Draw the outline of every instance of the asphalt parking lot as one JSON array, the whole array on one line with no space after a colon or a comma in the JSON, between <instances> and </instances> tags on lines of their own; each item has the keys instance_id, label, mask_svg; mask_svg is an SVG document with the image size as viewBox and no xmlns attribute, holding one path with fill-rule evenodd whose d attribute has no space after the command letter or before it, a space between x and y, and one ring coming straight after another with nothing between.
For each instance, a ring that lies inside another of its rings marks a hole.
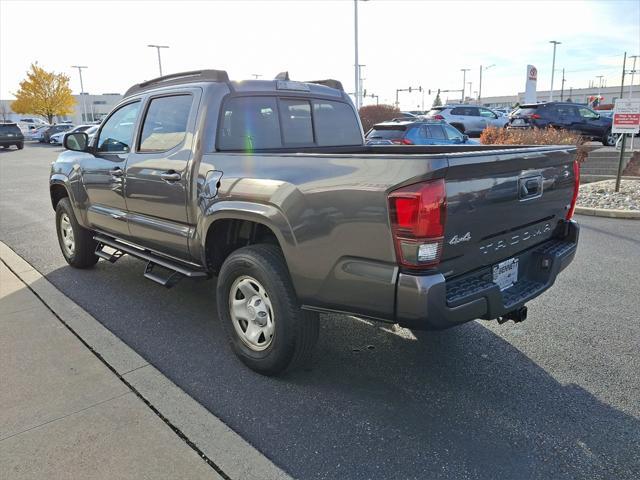
<instances>
[{"instance_id":1,"label":"asphalt parking lot","mask_svg":"<svg viewBox=\"0 0 640 480\"><path fill-rule=\"evenodd\" d=\"M214 281L182 282L169 291L142 278L144 264L126 257L113 266L102 261L91 271L69 269L59 251L48 191L48 168L61 148L27 143L24 150L0 150L0 238L57 286L168 377L295 478L503 479L635 479L640 478L640 321L637 305L640 295L640 221L577 217L583 228L577 257L550 291L529 304L529 318L524 324L473 322L453 330L414 336L408 331L344 316L323 316L320 341L312 363L306 369L277 379L262 377L243 367L230 351L215 315Z\"/></svg>"}]
</instances>

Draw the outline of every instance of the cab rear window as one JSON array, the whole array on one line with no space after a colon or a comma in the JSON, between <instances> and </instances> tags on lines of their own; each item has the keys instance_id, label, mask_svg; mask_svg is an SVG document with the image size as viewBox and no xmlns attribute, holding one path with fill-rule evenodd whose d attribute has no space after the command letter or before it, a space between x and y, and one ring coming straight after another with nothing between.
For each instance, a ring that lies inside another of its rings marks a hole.
<instances>
[{"instance_id":1,"label":"cab rear window","mask_svg":"<svg viewBox=\"0 0 640 480\"><path fill-rule=\"evenodd\" d=\"M256 150L316 146L335 146L362 145L362 139L359 125L352 107L342 102L314 99L280 98L273 96L251 96L249 97L230 97L224 104L217 137L218 149L223 151L236 150L251 151Z\"/></svg>"}]
</instances>

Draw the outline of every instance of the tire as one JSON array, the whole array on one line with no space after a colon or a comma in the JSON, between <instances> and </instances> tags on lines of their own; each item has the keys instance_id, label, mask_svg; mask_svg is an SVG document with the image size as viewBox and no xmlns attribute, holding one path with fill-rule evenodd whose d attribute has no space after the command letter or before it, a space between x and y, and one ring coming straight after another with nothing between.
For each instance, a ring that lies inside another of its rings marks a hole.
<instances>
[{"instance_id":1,"label":"tire","mask_svg":"<svg viewBox=\"0 0 640 480\"><path fill-rule=\"evenodd\" d=\"M19 143L17 144L16 145L16 146L18 150L22 150L24 147L24 143Z\"/></svg>"},{"instance_id":2,"label":"tire","mask_svg":"<svg viewBox=\"0 0 640 480\"><path fill-rule=\"evenodd\" d=\"M608 130L603 137L601 141L604 146L615 146L617 139L617 135L613 134L611 130Z\"/></svg>"},{"instance_id":3,"label":"tire","mask_svg":"<svg viewBox=\"0 0 640 480\"><path fill-rule=\"evenodd\" d=\"M263 375L277 375L292 370L308 361L311 356L318 338L319 328L318 313L301 310L291 281L286 263L281 251L276 245L258 244L241 248L233 252L223 263L217 280L217 310L233 351L246 366ZM231 302L237 302L247 316L245 321ZM255 336L255 342L251 345L250 332L261 330L260 336ZM261 318L265 325L257 324ZM243 294L249 288L248 296Z\"/></svg>"},{"instance_id":4,"label":"tire","mask_svg":"<svg viewBox=\"0 0 640 480\"><path fill-rule=\"evenodd\" d=\"M99 258L95 254L96 244L91 231L80 226L75 216L68 197L60 199L56 207L56 228L59 245L67 263L73 267L83 269L92 267L98 262ZM71 238L72 248L64 240ZM72 235L68 236L70 228Z\"/></svg>"}]
</instances>

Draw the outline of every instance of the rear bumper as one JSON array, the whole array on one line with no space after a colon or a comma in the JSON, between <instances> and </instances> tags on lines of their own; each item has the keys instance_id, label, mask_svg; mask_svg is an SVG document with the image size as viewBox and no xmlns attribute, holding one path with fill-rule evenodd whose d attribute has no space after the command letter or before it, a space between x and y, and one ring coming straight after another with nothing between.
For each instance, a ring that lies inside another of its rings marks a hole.
<instances>
[{"instance_id":1,"label":"rear bumper","mask_svg":"<svg viewBox=\"0 0 640 480\"><path fill-rule=\"evenodd\" d=\"M503 291L493 282L491 266L487 266L454 279L448 280L440 273L422 276L400 273L398 279L396 301L396 322L407 328L432 330L437 329L445 329L477 318L488 319L495 319L521 307L528 301L536 297L553 285L558 274L571 263L576 253L579 234L579 226L575 221L568 221L565 226L562 236L553 238L543 243L516 255L519 265L519 279L513 286Z\"/></svg>"}]
</instances>

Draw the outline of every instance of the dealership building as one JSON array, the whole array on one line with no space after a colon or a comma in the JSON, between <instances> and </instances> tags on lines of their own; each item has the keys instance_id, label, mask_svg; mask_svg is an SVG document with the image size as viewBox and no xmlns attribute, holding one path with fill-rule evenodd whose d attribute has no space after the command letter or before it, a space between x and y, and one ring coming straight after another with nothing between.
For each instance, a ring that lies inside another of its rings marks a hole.
<instances>
[{"instance_id":1,"label":"dealership building","mask_svg":"<svg viewBox=\"0 0 640 480\"><path fill-rule=\"evenodd\" d=\"M620 98L621 86L613 86L615 87L571 88L553 90L553 101L566 101L584 104L590 104L592 99L601 96L600 104L602 107L609 106L611 109L616 99ZM480 100L483 106L496 108L503 107L510 108L517 104L521 104L525 103L525 93L521 92L516 95L484 97ZM550 97L550 90L536 92L537 102L542 102L549 101ZM640 98L640 85L634 85L632 88L632 96L636 98ZM624 98L630 98L628 84L624 88Z\"/></svg>"},{"instance_id":2,"label":"dealership building","mask_svg":"<svg viewBox=\"0 0 640 480\"><path fill-rule=\"evenodd\" d=\"M113 108L123 98L121 94L113 93L108 93L96 95L86 93L82 95L72 95L76 101L74 106L74 110L71 114L62 116L57 116L53 122L58 122L69 121L77 125L94 121L101 121ZM14 100L0 100L0 120L18 122L21 118L35 117L35 115L27 114L17 114L11 110L11 104Z\"/></svg>"}]
</instances>

